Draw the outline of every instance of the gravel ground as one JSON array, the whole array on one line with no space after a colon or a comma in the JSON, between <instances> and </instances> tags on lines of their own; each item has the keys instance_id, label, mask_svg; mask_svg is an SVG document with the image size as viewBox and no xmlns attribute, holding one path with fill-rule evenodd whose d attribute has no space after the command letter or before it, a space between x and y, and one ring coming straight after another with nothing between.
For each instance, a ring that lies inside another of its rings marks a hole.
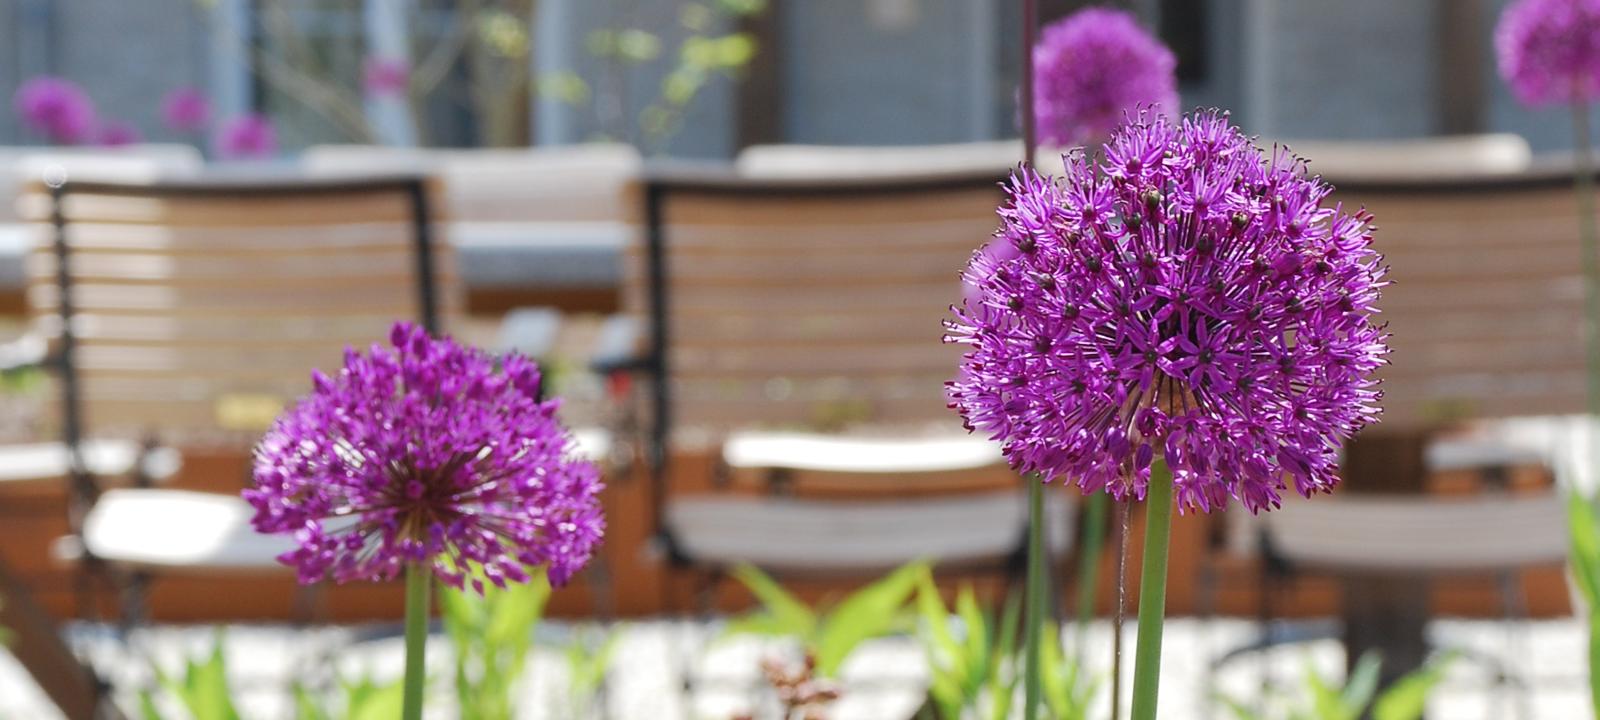
<instances>
[{"instance_id":1,"label":"gravel ground","mask_svg":"<svg viewBox=\"0 0 1600 720\"><path fill-rule=\"evenodd\" d=\"M721 720L772 702L755 682L758 659L794 653L782 642L737 639L705 646L717 631L708 625L657 620L628 623L611 628L620 635L601 707L575 706L570 696L564 648L580 632L593 639L597 627L553 622L541 626L535 655L519 691L519 718L606 718L652 720ZM1432 720L1578 720L1591 717L1584 678L1585 628L1575 620L1529 622L1513 626L1494 622L1445 620L1429 628L1437 644L1511 661L1532 689L1527 694L1495 688L1491 671L1478 661L1455 661L1428 708ZM287 688L291 679L327 678L330 652L342 649L334 666L342 676L397 677L401 669L401 642L381 628L292 629L284 626L241 625L228 627L223 635L234 686L247 719L291 718ZM844 697L833 707L833 720L880 720L907 717L919 702L926 681L920 650L910 637L892 637L865 644L843 670ZM1168 623L1162 693L1164 720L1205 720L1225 717L1205 703L1205 670L1211 658L1251 637L1255 626L1245 621L1176 619ZM1343 663L1339 644L1327 639L1287 647L1227 665L1217 672L1218 686L1231 697L1253 699L1264 667L1281 680L1294 680L1310 665L1333 677ZM150 660L135 659L102 628L79 626L69 631L72 641L126 689L149 683ZM160 626L139 634L134 642L146 656L173 672L185 657L208 651L217 630L207 627ZM58 717L10 656L0 652L0 718L45 719ZM447 641L437 635L431 645L436 677L447 678ZM681 692L681 667L696 654L693 698ZM1108 647L1109 627L1102 622L1090 628L1089 647ZM448 690L441 688L433 696L447 706ZM442 708L431 717L452 717Z\"/></svg>"}]
</instances>

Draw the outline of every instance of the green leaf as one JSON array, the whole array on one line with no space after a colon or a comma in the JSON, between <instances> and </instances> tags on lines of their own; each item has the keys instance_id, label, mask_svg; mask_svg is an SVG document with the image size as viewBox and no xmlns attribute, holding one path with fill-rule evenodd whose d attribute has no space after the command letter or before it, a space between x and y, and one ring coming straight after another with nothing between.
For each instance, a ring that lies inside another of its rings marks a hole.
<instances>
[{"instance_id":1,"label":"green leaf","mask_svg":"<svg viewBox=\"0 0 1600 720\"><path fill-rule=\"evenodd\" d=\"M758 45L754 37L746 33L737 33L714 39L712 46L711 65L719 69L728 70L742 67L753 59L757 51Z\"/></svg>"},{"instance_id":2,"label":"green leaf","mask_svg":"<svg viewBox=\"0 0 1600 720\"><path fill-rule=\"evenodd\" d=\"M1380 694L1373 706L1372 713L1373 720L1416 720L1422 716L1428 695L1443 679L1446 670L1455 657L1453 653L1448 653L1398 679Z\"/></svg>"},{"instance_id":3,"label":"green leaf","mask_svg":"<svg viewBox=\"0 0 1600 720\"><path fill-rule=\"evenodd\" d=\"M1591 501L1575 491L1568 495L1568 520L1571 546L1570 557L1573 578L1591 611L1600 610L1600 515Z\"/></svg>"},{"instance_id":4,"label":"green leaf","mask_svg":"<svg viewBox=\"0 0 1600 720\"><path fill-rule=\"evenodd\" d=\"M331 716L321 705L317 698L301 683L295 682L291 687L295 710L295 720L332 720Z\"/></svg>"},{"instance_id":5,"label":"green leaf","mask_svg":"<svg viewBox=\"0 0 1600 720\"><path fill-rule=\"evenodd\" d=\"M540 76L537 85L537 90L542 96L554 98L559 101L574 106L581 105L589 99L591 93L588 83L576 73L571 71L553 71Z\"/></svg>"},{"instance_id":6,"label":"green leaf","mask_svg":"<svg viewBox=\"0 0 1600 720\"><path fill-rule=\"evenodd\" d=\"M1316 671L1315 667L1308 662L1303 672L1303 682L1309 694L1313 711L1312 716L1321 720L1344 720L1346 713L1341 694L1327 683Z\"/></svg>"},{"instance_id":7,"label":"green leaf","mask_svg":"<svg viewBox=\"0 0 1600 720\"><path fill-rule=\"evenodd\" d=\"M1021 594L1011 593L1007 597L1003 608L998 631L999 640L991 661L988 686L991 704L990 718L1007 718L1010 714L1010 707L1014 700L1018 677L1015 671L1016 645L1020 625L1018 621L1021 611Z\"/></svg>"},{"instance_id":8,"label":"green leaf","mask_svg":"<svg viewBox=\"0 0 1600 720\"><path fill-rule=\"evenodd\" d=\"M1263 720L1250 705L1240 700L1224 695L1219 694L1214 696L1215 700L1219 702L1228 710L1235 720Z\"/></svg>"},{"instance_id":9,"label":"green leaf","mask_svg":"<svg viewBox=\"0 0 1600 720\"><path fill-rule=\"evenodd\" d=\"M734 620L729 624L725 634L788 634L803 638L810 638L817 625L816 613L768 576L753 565L743 564L732 569L731 575L749 590L763 608L763 613Z\"/></svg>"},{"instance_id":10,"label":"green leaf","mask_svg":"<svg viewBox=\"0 0 1600 720\"><path fill-rule=\"evenodd\" d=\"M617 34L615 40L615 52L618 57L633 62L644 62L656 59L661 53L661 43L660 38L653 34L642 30L634 29L627 29Z\"/></svg>"},{"instance_id":11,"label":"green leaf","mask_svg":"<svg viewBox=\"0 0 1600 720\"><path fill-rule=\"evenodd\" d=\"M403 710L404 688L403 678L381 685L377 684L368 679L363 679L358 683L346 686L349 699L346 716L347 720L388 720L401 716Z\"/></svg>"},{"instance_id":12,"label":"green leaf","mask_svg":"<svg viewBox=\"0 0 1600 720\"><path fill-rule=\"evenodd\" d=\"M153 693L148 689L139 689L137 696L139 707L139 715L142 720L163 720L163 716L158 707L155 701Z\"/></svg>"},{"instance_id":13,"label":"green leaf","mask_svg":"<svg viewBox=\"0 0 1600 720\"><path fill-rule=\"evenodd\" d=\"M691 2L683 5L679 12L679 23L685 29L696 33L703 32L709 27L714 18L710 8L701 3Z\"/></svg>"},{"instance_id":14,"label":"green leaf","mask_svg":"<svg viewBox=\"0 0 1600 720\"><path fill-rule=\"evenodd\" d=\"M228 685L224 649L224 637L222 631L218 630L209 656L204 661L187 660L183 679L178 681L160 676L169 690L177 696L195 720L239 720L239 715L232 701L231 691Z\"/></svg>"},{"instance_id":15,"label":"green leaf","mask_svg":"<svg viewBox=\"0 0 1600 720\"><path fill-rule=\"evenodd\" d=\"M1382 659L1375 653L1369 652L1360 657L1345 686L1340 695L1340 704L1345 712L1341 720L1357 720L1370 703L1377 690Z\"/></svg>"},{"instance_id":16,"label":"green leaf","mask_svg":"<svg viewBox=\"0 0 1600 720\"><path fill-rule=\"evenodd\" d=\"M552 591L544 571L540 569L533 572L529 583L508 585L505 589L487 587L485 597L489 605L489 615L483 639L488 647L493 648L509 645L526 647L541 617Z\"/></svg>"},{"instance_id":17,"label":"green leaf","mask_svg":"<svg viewBox=\"0 0 1600 720\"><path fill-rule=\"evenodd\" d=\"M735 16L746 16L758 14L765 11L767 7L767 0L716 0L720 10Z\"/></svg>"},{"instance_id":18,"label":"green leaf","mask_svg":"<svg viewBox=\"0 0 1600 720\"><path fill-rule=\"evenodd\" d=\"M862 641L888 633L896 624L902 608L918 585L919 579L931 570L926 562L918 561L905 565L879 580L845 598L820 625L813 649L816 656L818 674L823 677L834 678L846 658Z\"/></svg>"}]
</instances>

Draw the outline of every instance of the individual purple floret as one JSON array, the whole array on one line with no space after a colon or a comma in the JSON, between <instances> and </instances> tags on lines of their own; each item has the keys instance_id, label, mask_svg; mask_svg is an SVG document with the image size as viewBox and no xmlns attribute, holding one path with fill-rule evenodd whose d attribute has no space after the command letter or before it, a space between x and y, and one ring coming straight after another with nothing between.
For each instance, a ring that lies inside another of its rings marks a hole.
<instances>
[{"instance_id":1,"label":"individual purple floret","mask_svg":"<svg viewBox=\"0 0 1600 720\"><path fill-rule=\"evenodd\" d=\"M552 583L562 584L584 566L603 537L604 521L598 495L602 487L595 465L578 458L573 438L555 418L560 401L539 399L540 373L534 362L515 355L497 359L446 339L433 339L417 326L400 322L391 333L392 348L376 345L365 355L348 349L343 370L333 377L313 372L314 390L278 419L256 449L254 487L243 494L256 509L253 525L262 533L293 533L298 547L279 559L297 568L301 582L392 579L413 562L429 567L436 576L458 588L468 581L481 592L484 578L497 585L528 580L525 568L544 565Z\"/></svg>"},{"instance_id":2,"label":"individual purple floret","mask_svg":"<svg viewBox=\"0 0 1600 720\"><path fill-rule=\"evenodd\" d=\"M1023 168L1012 179L996 239L975 254L964 275L968 295L948 322L946 340L968 347L957 379L948 383L948 397L969 428L995 437L1014 468L1076 483L1085 493L1104 489L1118 499L1143 499L1156 456L1171 468L1179 507L1211 511L1236 498L1253 511L1275 507L1287 483L1304 496L1332 489L1341 442L1378 417L1380 392L1371 374L1385 362L1387 334L1372 318L1387 268L1371 246L1371 215L1325 204L1332 187L1307 174L1304 162L1282 148L1267 156L1216 110L1175 121L1154 113L1140 114L1113 134L1097 171L1081 151L1066 158L1067 176L1060 183Z\"/></svg>"},{"instance_id":3,"label":"individual purple floret","mask_svg":"<svg viewBox=\"0 0 1600 720\"><path fill-rule=\"evenodd\" d=\"M170 130L183 133L194 133L203 131L210 122L211 112L210 102L201 90L191 87L175 89L163 98L162 113L163 121Z\"/></svg>"},{"instance_id":4,"label":"individual purple floret","mask_svg":"<svg viewBox=\"0 0 1600 720\"><path fill-rule=\"evenodd\" d=\"M276 154L278 147L276 130L270 119L261 114L248 114L231 119L224 123L218 131L214 140L214 152L218 157L226 159L259 159L268 158Z\"/></svg>"},{"instance_id":5,"label":"individual purple floret","mask_svg":"<svg viewBox=\"0 0 1600 720\"><path fill-rule=\"evenodd\" d=\"M15 108L20 118L29 128L46 136L51 142L68 145L77 144L89 141L96 125L96 110L88 95L75 82L52 76L37 76L25 82L15 94Z\"/></svg>"},{"instance_id":6,"label":"individual purple floret","mask_svg":"<svg viewBox=\"0 0 1600 720\"><path fill-rule=\"evenodd\" d=\"M1145 31L1131 13L1102 7L1087 7L1045 28L1033 51L1035 69L1035 120L1042 142L1062 146L1103 141L1128 113L1143 107L1154 107L1169 113L1178 110L1174 55L1158 40Z\"/></svg>"},{"instance_id":7,"label":"individual purple floret","mask_svg":"<svg viewBox=\"0 0 1600 720\"><path fill-rule=\"evenodd\" d=\"M1505 9L1495 31L1495 42L1500 72L1522 102L1536 106L1592 101L1600 97L1600 0L1519 0Z\"/></svg>"}]
</instances>

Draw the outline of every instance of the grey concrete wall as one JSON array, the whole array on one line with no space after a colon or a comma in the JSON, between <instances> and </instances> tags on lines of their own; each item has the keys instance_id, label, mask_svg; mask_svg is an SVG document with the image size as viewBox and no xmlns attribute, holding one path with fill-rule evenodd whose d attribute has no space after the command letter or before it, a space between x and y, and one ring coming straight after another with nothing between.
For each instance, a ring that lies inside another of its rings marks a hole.
<instances>
[{"instance_id":1,"label":"grey concrete wall","mask_svg":"<svg viewBox=\"0 0 1600 720\"><path fill-rule=\"evenodd\" d=\"M1246 43L1245 106L1253 131L1264 135L1340 139L1401 138L1433 134L1437 121L1435 9L1433 2L1382 0L1248 0L1243 25Z\"/></svg>"},{"instance_id":2,"label":"grey concrete wall","mask_svg":"<svg viewBox=\"0 0 1600 720\"><path fill-rule=\"evenodd\" d=\"M36 73L48 72L79 82L93 98L102 117L134 123L148 140L175 139L162 126L160 115L161 97L171 89L185 84L205 85L205 35L193 0L0 0L0 38L12 52L0 53L0 97L5 101L5 119L0 122L0 142L15 143L31 140L16 127L11 101L19 84Z\"/></svg>"},{"instance_id":3,"label":"grey concrete wall","mask_svg":"<svg viewBox=\"0 0 1600 720\"><path fill-rule=\"evenodd\" d=\"M921 144L986 139L1011 129L1014 117L1001 126L993 107L1011 105L1010 92L1000 92L997 44L1001 22L991 3L984 0L809 0L781 4L785 37L786 134L790 142L834 144Z\"/></svg>"}]
</instances>

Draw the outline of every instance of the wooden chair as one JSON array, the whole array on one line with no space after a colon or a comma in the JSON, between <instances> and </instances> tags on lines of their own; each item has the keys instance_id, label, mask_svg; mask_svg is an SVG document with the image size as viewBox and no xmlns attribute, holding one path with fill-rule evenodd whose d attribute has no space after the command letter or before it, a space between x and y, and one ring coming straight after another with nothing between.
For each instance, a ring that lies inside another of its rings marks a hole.
<instances>
[{"instance_id":1,"label":"wooden chair","mask_svg":"<svg viewBox=\"0 0 1600 720\"><path fill-rule=\"evenodd\" d=\"M1518 172L1492 165L1469 172L1421 173L1415 166L1330 179L1337 189L1332 199L1350 208L1365 206L1378 218L1375 247L1385 255L1394 284L1384 289L1380 319L1389 324L1392 364L1382 369L1384 421L1357 438L1345 465L1346 486L1336 498L1287 498L1283 510L1229 523L1236 554L1253 551L1266 559L1260 602L1269 617L1274 589L1296 574L1310 573L1400 578L1398 594L1421 592L1425 578L1475 576L1500 582L1503 613L1516 618L1524 606L1519 573L1524 569L1559 565L1564 555L1564 511L1555 487L1520 489L1511 479L1521 476L1547 477L1563 468L1554 438L1570 434L1567 416L1584 411L1583 279L1571 171L1539 166ZM1471 478L1479 494L1465 497L1429 497L1429 477ZM1403 672L1421 655L1420 635L1410 651L1390 653L1386 676ZM1378 630L1393 639L1417 628Z\"/></svg>"},{"instance_id":2,"label":"wooden chair","mask_svg":"<svg viewBox=\"0 0 1600 720\"><path fill-rule=\"evenodd\" d=\"M924 556L947 568L1017 573L1026 529L1026 499L992 441L965 433L943 397L943 383L955 374L961 351L939 341L949 305L960 298L959 273L973 251L993 235L1000 173L842 179L750 179L724 173L683 171L652 175L641 187L646 238L628 257L623 304L648 335L640 366L648 379L649 463L656 473L654 507L662 544L675 566L699 571L707 589L730 563L750 562L785 575L863 576ZM669 451L708 452L714 457L712 477L699 482L667 474ZM1067 490L1050 493L1050 545L1063 552L1071 537Z\"/></svg>"},{"instance_id":3,"label":"wooden chair","mask_svg":"<svg viewBox=\"0 0 1600 720\"><path fill-rule=\"evenodd\" d=\"M286 573L274 559L290 543L251 531L249 507L232 489L245 487L245 476L206 483L216 494L147 486L106 489L96 473L106 442L182 450L206 448L245 454L283 406L308 390L310 369L338 367L344 347L383 341L395 319L414 318L435 333L463 307L448 247L437 242L431 183L418 176L335 181L102 183L73 181L32 187L21 208L36 223L40 241L28 259L28 299L39 335L45 339L61 397L59 423L65 453L46 459L66 465L71 502L70 537L58 545L59 553L90 573L110 578L122 589L124 622L138 621L145 586L154 574ZM7 586L0 594L21 597L25 588Z\"/></svg>"},{"instance_id":4,"label":"wooden chair","mask_svg":"<svg viewBox=\"0 0 1600 720\"><path fill-rule=\"evenodd\" d=\"M462 307L451 255L436 241L428 181L415 176L339 182L105 184L72 182L38 189L52 236L30 259L29 300L40 328L58 346L64 443L74 449L93 437L135 438L156 446L247 451L280 410L309 387L309 369L338 367L344 347L382 341L395 318L416 318L434 333ZM239 529L249 515L236 509L225 523L219 502L148 488L103 493L74 461L75 492L87 509L76 534L82 554L93 561L145 571L220 569L279 572L273 556L288 544L283 539L263 540ZM212 507L211 520L194 525L186 543L155 543L177 515L201 512ZM231 494L225 503L243 505Z\"/></svg>"}]
</instances>

